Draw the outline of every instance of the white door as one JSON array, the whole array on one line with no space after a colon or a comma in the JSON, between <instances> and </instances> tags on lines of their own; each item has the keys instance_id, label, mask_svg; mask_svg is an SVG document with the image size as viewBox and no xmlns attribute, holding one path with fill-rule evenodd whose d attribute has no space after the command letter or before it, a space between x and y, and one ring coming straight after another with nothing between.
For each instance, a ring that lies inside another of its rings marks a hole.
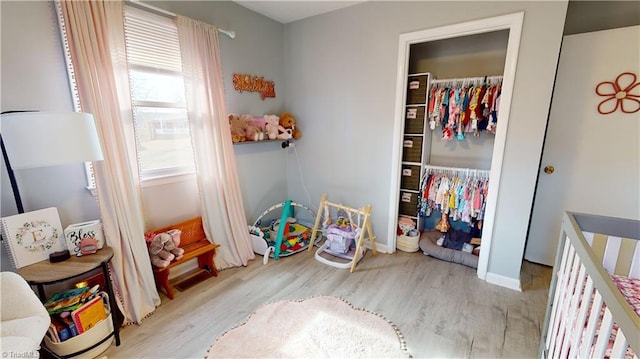
<instances>
[{"instance_id":1,"label":"white door","mask_svg":"<svg viewBox=\"0 0 640 359\"><path fill-rule=\"evenodd\" d=\"M562 214L564 210L640 220L640 101L640 26L631 27L565 36L563 41L536 193L525 254L526 260L553 266L560 230ZM615 98L613 84L620 86L617 96L622 100ZM553 173L544 173L547 166L553 166ZM610 97L596 94L596 86L601 94L611 93ZM599 114L599 105L602 112L613 111L609 114ZM628 87L633 87L629 93L623 93ZM599 86L603 82L610 82Z\"/></svg>"}]
</instances>

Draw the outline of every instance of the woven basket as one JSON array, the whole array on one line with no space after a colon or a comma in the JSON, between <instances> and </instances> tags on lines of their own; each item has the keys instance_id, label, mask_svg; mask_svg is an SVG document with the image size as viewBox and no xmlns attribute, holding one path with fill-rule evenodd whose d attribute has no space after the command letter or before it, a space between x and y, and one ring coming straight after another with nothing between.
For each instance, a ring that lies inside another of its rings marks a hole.
<instances>
[{"instance_id":1,"label":"woven basket","mask_svg":"<svg viewBox=\"0 0 640 359\"><path fill-rule=\"evenodd\" d=\"M427 103L427 85L428 75L420 75L418 76L410 76L407 83L407 99L406 104L423 104Z\"/></svg>"},{"instance_id":2,"label":"woven basket","mask_svg":"<svg viewBox=\"0 0 640 359\"><path fill-rule=\"evenodd\" d=\"M424 130L425 120L425 106L414 106L406 108L404 134L423 134Z\"/></svg>"},{"instance_id":3,"label":"woven basket","mask_svg":"<svg viewBox=\"0 0 640 359\"><path fill-rule=\"evenodd\" d=\"M420 136L404 136L403 148L402 161L407 162L421 163L422 155L422 148L423 138Z\"/></svg>"}]
</instances>

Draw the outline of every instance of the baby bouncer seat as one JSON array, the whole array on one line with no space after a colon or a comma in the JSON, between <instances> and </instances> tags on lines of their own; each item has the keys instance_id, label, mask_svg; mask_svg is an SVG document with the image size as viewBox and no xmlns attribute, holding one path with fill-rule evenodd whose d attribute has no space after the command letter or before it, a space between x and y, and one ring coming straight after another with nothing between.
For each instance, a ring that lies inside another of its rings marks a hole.
<instances>
[{"instance_id":1,"label":"baby bouncer seat","mask_svg":"<svg viewBox=\"0 0 640 359\"><path fill-rule=\"evenodd\" d=\"M322 263L341 269L350 269L350 273L354 271L357 263L363 258L367 250L365 241L369 241L373 255L377 254L374 236L370 220L371 205L367 205L360 209L353 208L340 204L329 202L326 194L322 194L311 237L309 252L313 247L314 241L320 233L324 234L325 240L315 252L315 259ZM336 219L332 222L331 211L336 211ZM321 218L324 214L325 219L320 229Z\"/></svg>"}]
</instances>

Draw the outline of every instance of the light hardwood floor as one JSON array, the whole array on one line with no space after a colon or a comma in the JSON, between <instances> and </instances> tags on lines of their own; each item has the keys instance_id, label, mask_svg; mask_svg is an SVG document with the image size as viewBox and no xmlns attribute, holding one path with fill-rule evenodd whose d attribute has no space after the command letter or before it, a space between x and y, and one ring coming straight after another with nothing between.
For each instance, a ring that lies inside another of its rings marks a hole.
<instances>
[{"instance_id":1,"label":"light hardwood floor","mask_svg":"<svg viewBox=\"0 0 640 359\"><path fill-rule=\"evenodd\" d=\"M397 325L404 335L410 352L414 357L463 358L469 357L504 358L534 358L537 354L551 273L550 267L524 262L522 276L523 293L486 283L478 278L474 269L424 256L421 252L367 255L358 265L355 273L330 267L318 262L307 251L262 265L262 257L258 256L247 267L222 270L217 278L211 278L183 292L177 292L173 302L161 293L162 305L142 325L124 327L121 333L122 344L118 347L112 345L105 354L110 358L202 358L216 338L240 322L263 304L285 299L300 299L312 296L329 295L344 298L354 305L379 313ZM286 340L287 333L264 333L273 336L274 340Z\"/></svg>"}]
</instances>

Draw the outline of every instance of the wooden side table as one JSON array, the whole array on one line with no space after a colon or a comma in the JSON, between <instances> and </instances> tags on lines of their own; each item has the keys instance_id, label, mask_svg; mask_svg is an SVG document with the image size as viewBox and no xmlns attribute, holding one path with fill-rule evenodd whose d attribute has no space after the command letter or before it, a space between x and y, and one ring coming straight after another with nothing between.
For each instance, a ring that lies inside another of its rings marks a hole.
<instances>
[{"instance_id":1,"label":"wooden side table","mask_svg":"<svg viewBox=\"0 0 640 359\"><path fill-rule=\"evenodd\" d=\"M115 338L116 346L120 346L119 328L117 324L116 317L113 312L117 309L112 285L110 279L108 268L108 264L113 256L113 249L106 245L94 254L79 257L73 256L69 259L61 262L53 263L46 260L27 266L17 269L17 273L23 277L30 285L37 287L39 297L42 302L46 301L44 286L66 281L86 274L100 267L105 279L106 290L109 296L109 300L112 313L111 316L114 329L112 333L93 345L78 352L74 353L69 356L75 356L86 352L100 345L113 336Z\"/></svg>"}]
</instances>

